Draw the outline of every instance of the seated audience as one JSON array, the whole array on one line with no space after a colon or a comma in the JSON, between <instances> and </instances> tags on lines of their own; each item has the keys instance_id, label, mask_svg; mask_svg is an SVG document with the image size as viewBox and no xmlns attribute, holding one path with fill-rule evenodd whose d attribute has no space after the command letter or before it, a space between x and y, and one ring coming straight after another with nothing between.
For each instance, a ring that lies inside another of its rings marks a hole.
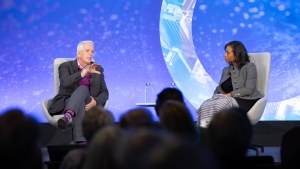
<instances>
[{"instance_id":1,"label":"seated audience","mask_svg":"<svg viewBox=\"0 0 300 169\"><path fill-rule=\"evenodd\" d=\"M215 164L215 160L210 152L197 146L196 144L193 144L176 139L172 139L167 142L162 142L151 151L149 156L147 165L149 169L218 169L219 167Z\"/></svg>"},{"instance_id":2,"label":"seated audience","mask_svg":"<svg viewBox=\"0 0 300 169\"><path fill-rule=\"evenodd\" d=\"M173 100L178 101L184 103L183 95L180 90L179 90L175 88L166 88L162 90L157 96L155 108L158 118L160 115L160 110L164 103L168 100Z\"/></svg>"},{"instance_id":3,"label":"seated audience","mask_svg":"<svg viewBox=\"0 0 300 169\"><path fill-rule=\"evenodd\" d=\"M282 138L281 148L281 152L280 150L282 165L283 165L285 169L293 169L300 168L300 127L294 127L285 133Z\"/></svg>"},{"instance_id":4,"label":"seated audience","mask_svg":"<svg viewBox=\"0 0 300 169\"><path fill-rule=\"evenodd\" d=\"M160 112L159 110L160 118L160 123L161 127L174 134L181 137L196 140L198 137L198 133L191 115L190 112L184 103L172 100L167 100L160 108Z\"/></svg>"},{"instance_id":5,"label":"seated audience","mask_svg":"<svg viewBox=\"0 0 300 169\"><path fill-rule=\"evenodd\" d=\"M106 126L110 126L115 125L115 119L113 115L110 111L106 110L102 107L101 106L97 106L92 108L87 112L86 113L82 122L83 134L87 141L91 141L96 132Z\"/></svg>"},{"instance_id":6,"label":"seated audience","mask_svg":"<svg viewBox=\"0 0 300 169\"><path fill-rule=\"evenodd\" d=\"M116 161L114 162L118 165L117 168L120 169L143 169L147 168L147 164L146 162L148 159L149 153L159 144L164 141L165 141L165 138L169 136L168 133L161 132L161 130L154 130L147 128L134 128L136 129L126 130L124 133L123 137L121 138L115 153L116 157Z\"/></svg>"},{"instance_id":7,"label":"seated audience","mask_svg":"<svg viewBox=\"0 0 300 169\"><path fill-rule=\"evenodd\" d=\"M122 130L114 126L107 126L97 132L92 140L88 149L86 159L83 165L83 169L116 169L115 155L116 147L117 144L122 134Z\"/></svg>"},{"instance_id":8,"label":"seated audience","mask_svg":"<svg viewBox=\"0 0 300 169\"><path fill-rule=\"evenodd\" d=\"M241 167L239 162L245 158L251 140L252 134L252 126L246 114L243 109L237 108L232 108L225 110L221 111L214 115L208 127L209 142L208 143L211 147L217 158L220 162L224 169L230 168Z\"/></svg>"},{"instance_id":9,"label":"seated audience","mask_svg":"<svg viewBox=\"0 0 300 169\"><path fill-rule=\"evenodd\" d=\"M14 110L9 110L5 112L0 117L0 169L43 169L42 161L42 157L39 145L39 135L38 122L31 117L25 115L24 112L18 109L12 109Z\"/></svg>"},{"instance_id":10,"label":"seated audience","mask_svg":"<svg viewBox=\"0 0 300 169\"><path fill-rule=\"evenodd\" d=\"M127 129L130 128L149 127L155 126L154 125L154 123L153 118L151 113L148 109L142 108L136 108L130 110L121 116L119 124L121 128Z\"/></svg>"},{"instance_id":11,"label":"seated audience","mask_svg":"<svg viewBox=\"0 0 300 169\"><path fill-rule=\"evenodd\" d=\"M110 126L114 125L114 118L112 114L108 111L99 106L97 106L92 108L86 112L82 122L82 127L84 136L89 144L97 131L100 130L106 126ZM60 168L63 169L80 169L82 166L86 156L86 149L74 149L66 154Z\"/></svg>"}]
</instances>

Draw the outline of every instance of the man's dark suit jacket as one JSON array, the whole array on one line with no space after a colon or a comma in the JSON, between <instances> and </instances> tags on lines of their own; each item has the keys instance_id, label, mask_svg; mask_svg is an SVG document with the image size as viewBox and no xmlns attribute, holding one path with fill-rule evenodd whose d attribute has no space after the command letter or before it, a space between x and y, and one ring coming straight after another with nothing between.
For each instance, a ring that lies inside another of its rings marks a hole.
<instances>
[{"instance_id":1,"label":"man's dark suit jacket","mask_svg":"<svg viewBox=\"0 0 300 169\"><path fill-rule=\"evenodd\" d=\"M58 69L59 73L60 85L58 94L54 97L50 103L48 110L51 115L61 114L63 111L65 107L66 103L66 98L67 100L79 85L79 82L82 80L81 73L78 67L77 60L78 59L76 59L72 61L68 61L61 64ZM89 86L90 95L97 101L97 105L104 105L107 100L109 95L104 78L104 73L103 75L104 70L102 66L98 66L97 65L96 70L101 72L101 74L91 74L90 77L90 88Z\"/></svg>"}]
</instances>

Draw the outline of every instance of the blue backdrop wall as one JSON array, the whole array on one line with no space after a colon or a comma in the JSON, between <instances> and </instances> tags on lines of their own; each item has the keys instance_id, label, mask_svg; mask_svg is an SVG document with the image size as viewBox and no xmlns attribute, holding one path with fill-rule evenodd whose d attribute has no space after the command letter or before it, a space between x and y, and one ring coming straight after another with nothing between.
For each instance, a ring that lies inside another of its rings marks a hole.
<instances>
[{"instance_id":1,"label":"blue backdrop wall","mask_svg":"<svg viewBox=\"0 0 300 169\"><path fill-rule=\"evenodd\" d=\"M147 90L147 101L154 102L157 94L164 88L169 86L174 82L179 89L183 91L187 103L196 120L195 111L205 98L210 97L220 77L221 71L226 64L223 59L224 45L231 40L238 40L243 41L249 52L271 52L272 58L269 91L269 101L264 114L262 120L300 120L300 114L300 42L300 2L288 0L256 1L220 0L216 1L202 0L108 0L81 0L73 1L45 0L41 1L33 0L6 0L0 2L0 80L1 102L0 107L1 113L9 108L18 107L33 115L41 122L46 122L41 106L42 101L54 96L53 81L53 60L58 57L76 57L76 47L78 42L82 40L93 40L95 44L95 60L104 67L106 80L110 93L109 108L115 115L117 120L121 114L130 108L134 108L136 103L145 101L145 83L151 83ZM194 74L200 66L204 69L204 74ZM178 64L177 70L172 70L171 64Z\"/></svg>"}]
</instances>

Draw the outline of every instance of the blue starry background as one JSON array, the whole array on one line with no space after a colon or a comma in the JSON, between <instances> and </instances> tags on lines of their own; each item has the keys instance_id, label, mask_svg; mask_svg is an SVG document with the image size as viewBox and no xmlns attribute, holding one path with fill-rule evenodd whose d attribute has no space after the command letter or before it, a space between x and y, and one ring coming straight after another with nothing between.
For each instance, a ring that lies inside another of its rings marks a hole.
<instances>
[{"instance_id":1,"label":"blue starry background","mask_svg":"<svg viewBox=\"0 0 300 169\"><path fill-rule=\"evenodd\" d=\"M0 113L9 108L18 107L24 110L29 114L34 116L41 122L47 122L41 107L41 101L54 97L53 76L53 60L58 57L76 57L76 47L78 42L82 40L93 40L95 44L95 61L104 67L106 83L110 92L109 109L115 114L117 121L121 114L130 108L134 108L136 103L145 101L145 85L148 81L151 85L147 89L147 102L155 102L156 94L173 82L164 60L160 43L159 23L162 0L67 0L62 1L56 0L6 0L0 2L0 86L1 96ZM249 0L244 2L224 0L216 1L197 1L194 12L193 21L193 39L197 54L207 72L217 82L222 68L225 64L222 57L224 44L234 38L243 40L250 52L268 51L272 53L272 61L270 81L270 101L276 102L299 96L300 71L299 36L299 1L259 1ZM267 112L266 120L273 120L273 114ZM186 101L195 119L195 109ZM292 106L291 111L297 111Z\"/></svg>"}]
</instances>

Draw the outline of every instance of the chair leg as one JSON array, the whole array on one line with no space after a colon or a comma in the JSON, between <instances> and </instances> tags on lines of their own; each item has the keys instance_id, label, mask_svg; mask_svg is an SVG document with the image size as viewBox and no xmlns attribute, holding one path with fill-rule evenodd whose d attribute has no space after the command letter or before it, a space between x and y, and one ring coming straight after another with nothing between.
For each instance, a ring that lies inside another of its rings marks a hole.
<instances>
[{"instance_id":1,"label":"chair leg","mask_svg":"<svg viewBox=\"0 0 300 169\"><path fill-rule=\"evenodd\" d=\"M254 146L261 149L261 152L264 153L264 146L259 144L251 144Z\"/></svg>"},{"instance_id":2,"label":"chair leg","mask_svg":"<svg viewBox=\"0 0 300 169\"><path fill-rule=\"evenodd\" d=\"M256 156L259 156L259 149L256 147L252 145L249 145L249 149L254 150L256 152Z\"/></svg>"},{"instance_id":3,"label":"chair leg","mask_svg":"<svg viewBox=\"0 0 300 169\"><path fill-rule=\"evenodd\" d=\"M259 153L262 152L263 154L264 150L264 146L263 145L255 144L250 144L249 147L249 149L254 150L256 152L256 156L259 156Z\"/></svg>"},{"instance_id":4,"label":"chair leg","mask_svg":"<svg viewBox=\"0 0 300 169\"><path fill-rule=\"evenodd\" d=\"M71 144L76 144L76 142L74 140L74 130L73 125L72 123L71 130L71 139L72 139L70 143Z\"/></svg>"}]
</instances>

